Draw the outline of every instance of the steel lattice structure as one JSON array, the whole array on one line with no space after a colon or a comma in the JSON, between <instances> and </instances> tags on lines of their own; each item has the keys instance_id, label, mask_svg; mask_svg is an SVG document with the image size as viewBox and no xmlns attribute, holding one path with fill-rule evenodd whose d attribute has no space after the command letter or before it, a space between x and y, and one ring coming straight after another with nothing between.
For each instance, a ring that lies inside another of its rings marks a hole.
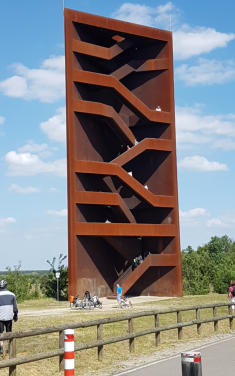
<instances>
[{"instance_id":1,"label":"steel lattice structure","mask_svg":"<svg viewBox=\"0 0 235 376\"><path fill-rule=\"evenodd\" d=\"M65 9L66 81L68 180L69 279L69 295L82 295L86 289L100 296L112 295L116 282L121 283L124 294L177 296L182 294L181 264L179 234L174 102L172 44L171 32ZM132 264L133 258L142 255L143 262L133 270Z\"/></svg>"}]
</instances>

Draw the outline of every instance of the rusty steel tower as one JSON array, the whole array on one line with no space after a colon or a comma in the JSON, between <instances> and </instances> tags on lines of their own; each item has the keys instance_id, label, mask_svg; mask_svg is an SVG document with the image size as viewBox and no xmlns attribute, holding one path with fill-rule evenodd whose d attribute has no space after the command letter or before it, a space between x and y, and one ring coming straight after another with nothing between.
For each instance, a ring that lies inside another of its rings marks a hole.
<instances>
[{"instance_id":1,"label":"rusty steel tower","mask_svg":"<svg viewBox=\"0 0 235 376\"><path fill-rule=\"evenodd\" d=\"M68 180L69 279L69 295L83 295L85 290L100 296L111 295L117 282L122 285L124 294L141 295L178 296L182 294L181 262L179 232L174 102L172 36L171 32L142 26L71 10L65 8L66 82ZM133 260L137 257L143 260L137 267L133 268Z\"/></svg>"}]
</instances>

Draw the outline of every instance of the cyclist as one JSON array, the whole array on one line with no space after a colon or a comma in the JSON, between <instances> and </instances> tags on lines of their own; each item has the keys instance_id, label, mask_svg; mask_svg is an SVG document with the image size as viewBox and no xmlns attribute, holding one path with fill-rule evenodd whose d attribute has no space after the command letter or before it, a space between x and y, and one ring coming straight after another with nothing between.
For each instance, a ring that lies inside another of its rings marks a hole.
<instances>
[{"instance_id":1,"label":"cyclist","mask_svg":"<svg viewBox=\"0 0 235 376\"><path fill-rule=\"evenodd\" d=\"M18 319L18 311L16 299L15 295L7 289L7 281L3 280L0 280L0 336L3 332L5 327L7 333L12 331L12 320L17 321ZM4 353L3 352L3 341L0 341L0 354Z\"/></svg>"}]
</instances>

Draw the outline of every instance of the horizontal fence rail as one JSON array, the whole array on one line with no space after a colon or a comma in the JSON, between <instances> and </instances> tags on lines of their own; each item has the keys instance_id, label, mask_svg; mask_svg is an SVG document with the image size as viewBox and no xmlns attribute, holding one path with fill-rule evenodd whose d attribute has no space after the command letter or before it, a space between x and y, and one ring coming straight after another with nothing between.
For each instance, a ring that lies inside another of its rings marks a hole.
<instances>
[{"instance_id":1,"label":"horizontal fence rail","mask_svg":"<svg viewBox=\"0 0 235 376\"><path fill-rule=\"evenodd\" d=\"M40 328L22 332L5 333L0 336L0 340L9 340L9 359L0 361L0 369L9 367L9 376L16 376L16 366L24 364L54 357L59 357L59 371L63 370L64 351L63 344L64 335L63 333L65 329L77 329L82 328L97 327L97 340L92 342L76 345L74 351L80 351L97 347L98 360L102 360L103 356L103 346L124 341L129 341L129 351L134 352L134 339L143 336L151 334L155 334L155 345L160 345L160 332L177 329L179 341L183 338L183 328L189 326L196 325L198 335L201 335L201 324L214 322L214 332L218 332L218 322L222 320L228 319L230 329L232 329L234 317L232 307L233 303L218 303L196 306L158 310L152 310L129 314L118 317L110 317L91 321L76 323L69 323L65 325L61 325L44 328ZM59 333L59 348L57 349L28 356L20 357L16 357L16 339L32 337L52 333ZM128 324L128 334L121 336L111 337L103 339L103 325L115 323L127 320ZM135 318L153 316L155 325L151 328L136 332L134 332L134 327L133 322ZM159 316L170 313L176 313L176 323L170 325L160 326ZM182 321L181 313L186 311L195 311L195 319L190 321ZM212 309L212 317L208 318L200 319L200 312L204 309ZM217 307L228 307L228 315L217 316Z\"/></svg>"}]
</instances>

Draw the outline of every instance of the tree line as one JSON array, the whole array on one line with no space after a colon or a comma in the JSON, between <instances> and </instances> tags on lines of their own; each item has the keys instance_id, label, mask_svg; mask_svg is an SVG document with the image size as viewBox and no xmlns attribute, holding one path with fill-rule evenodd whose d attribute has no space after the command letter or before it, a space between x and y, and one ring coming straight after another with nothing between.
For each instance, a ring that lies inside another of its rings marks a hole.
<instances>
[{"instance_id":1,"label":"tree line","mask_svg":"<svg viewBox=\"0 0 235 376\"><path fill-rule=\"evenodd\" d=\"M219 237L215 236L211 238L209 242L202 246L200 246L195 250L190 246L181 251L182 259L182 267L183 289L184 295L202 295L211 292L225 294L228 290L229 282L235 279L235 242L226 235ZM8 283L8 288L16 294L18 301L43 297L49 297L56 298L56 291L57 287L56 272L60 271L59 286L59 296L60 300L68 300L68 268L62 263L67 257L60 254L58 258L54 257L52 261L46 260L51 269L44 273L38 272L24 273L21 269L21 263L13 269L8 268L4 274L0 275L0 279L6 279Z\"/></svg>"},{"instance_id":2,"label":"tree line","mask_svg":"<svg viewBox=\"0 0 235 376\"><path fill-rule=\"evenodd\" d=\"M182 251L182 266L183 290L185 295L197 295L206 294L210 292L220 293L222 294L227 293L229 284L231 280L235 280L235 242L225 234L224 236L220 237L215 236L210 239L210 241L203 246L199 246L195 251L190 245Z\"/></svg>"},{"instance_id":3,"label":"tree line","mask_svg":"<svg viewBox=\"0 0 235 376\"><path fill-rule=\"evenodd\" d=\"M50 271L41 273L40 271L30 272L25 273L25 272L21 270L21 263L20 263L12 269L13 268L8 267L5 273L0 274L0 279L5 279L8 284L7 288L11 291L15 293L18 302L31 299L36 299L44 297L49 297L56 298L57 287L56 272L60 272L59 285L59 300L67 300L68 296L68 267L63 264L63 262L67 256L59 255L58 262L56 266L56 258L55 256L51 262L47 260L50 266Z\"/></svg>"}]
</instances>

